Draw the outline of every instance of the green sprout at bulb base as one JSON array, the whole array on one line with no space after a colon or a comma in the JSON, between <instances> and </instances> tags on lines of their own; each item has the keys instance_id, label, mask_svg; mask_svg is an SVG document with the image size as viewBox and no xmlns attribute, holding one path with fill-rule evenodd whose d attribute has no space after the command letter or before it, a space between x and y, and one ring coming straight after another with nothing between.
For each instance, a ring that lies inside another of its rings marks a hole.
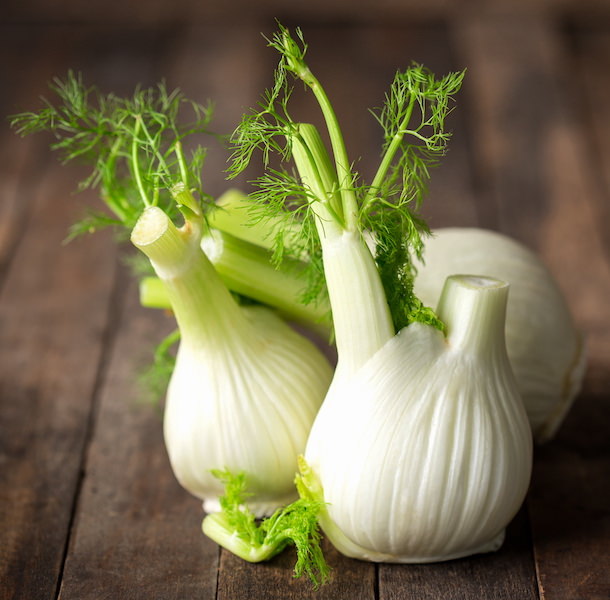
<instances>
[{"instance_id":1,"label":"green sprout at bulb base","mask_svg":"<svg viewBox=\"0 0 610 600\"><path fill-rule=\"evenodd\" d=\"M307 467L301 457L298 462L303 475L297 476L295 483L301 498L290 504L277 510L273 515L257 523L255 515L245 507L246 493L246 473L233 474L228 471L214 471L213 474L225 485L225 493L220 499L221 512L207 515L202 524L202 530L211 539L244 560L251 562L260 562L269 560L291 545L295 546L297 554L297 561L294 568L294 577L307 576L316 588L329 581L330 569L324 558L320 545L321 537L317 521L318 515L324 507L324 503L312 497L302 480L306 475Z\"/></svg>"}]
</instances>

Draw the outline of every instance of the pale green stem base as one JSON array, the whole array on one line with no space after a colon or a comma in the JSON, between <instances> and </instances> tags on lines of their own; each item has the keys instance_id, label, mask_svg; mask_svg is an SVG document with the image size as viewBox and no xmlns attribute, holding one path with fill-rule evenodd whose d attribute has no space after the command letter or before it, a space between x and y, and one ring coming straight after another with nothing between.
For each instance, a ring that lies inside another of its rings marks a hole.
<instances>
[{"instance_id":1,"label":"pale green stem base","mask_svg":"<svg viewBox=\"0 0 610 600\"><path fill-rule=\"evenodd\" d=\"M278 268L274 267L270 261L270 253L265 249L217 230L212 230L202 238L202 247L224 284L232 291L274 308L285 319L303 324L328 339L332 328L329 304L325 299L305 304L301 300L305 280L301 276L303 265L298 261L285 260ZM140 302L144 307L167 309L171 308L167 290L160 278L146 277L140 281Z\"/></svg>"},{"instance_id":2,"label":"pale green stem base","mask_svg":"<svg viewBox=\"0 0 610 600\"><path fill-rule=\"evenodd\" d=\"M222 513L212 513L205 517L202 524L202 530L204 534L218 544L242 559L249 562L255 563L268 560L284 549L286 543L271 544L257 544L243 539L227 521L226 516Z\"/></svg>"},{"instance_id":3,"label":"pale green stem base","mask_svg":"<svg viewBox=\"0 0 610 600\"><path fill-rule=\"evenodd\" d=\"M181 334L182 344L228 344L232 338L240 338L240 344L244 342L252 327L200 247L201 234L196 225L187 223L182 229L178 229L161 209L152 207L145 210L132 232L131 240L149 259L167 291L171 307L175 315ZM240 335L227 336L232 330Z\"/></svg>"},{"instance_id":4,"label":"pale green stem base","mask_svg":"<svg viewBox=\"0 0 610 600\"><path fill-rule=\"evenodd\" d=\"M341 369L342 376L348 376L355 372L379 350L395 333L390 312L381 280L374 260L361 235L357 232L345 232L338 237L323 239L324 270L331 304L333 311L333 321L339 362L337 370Z\"/></svg>"},{"instance_id":5,"label":"pale green stem base","mask_svg":"<svg viewBox=\"0 0 610 600\"><path fill-rule=\"evenodd\" d=\"M506 355L507 362L505 335L506 310L509 288L508 284L495 278L472 275L453 275L447 278L439 301L438 312L439 318L447 325L447 342L452 347L475 353L481 356L496 354Z\"/></svg>"}]
</instances>

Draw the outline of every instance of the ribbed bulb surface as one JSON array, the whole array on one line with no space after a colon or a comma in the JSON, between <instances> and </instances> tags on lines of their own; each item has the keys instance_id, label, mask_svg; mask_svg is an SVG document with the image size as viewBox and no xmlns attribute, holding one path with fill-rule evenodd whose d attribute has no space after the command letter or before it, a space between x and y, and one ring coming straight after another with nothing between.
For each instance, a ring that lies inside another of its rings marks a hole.
<instances>
[{"instance_id":1,"label":"ribbed bulb surface","mask_svg":"<svg viewBox=\"0 0 610 600\"><path fill-rule=\"evenodd\" d=\"M384 345L353 377L335 381L314 424L304 456L320 482L329 509L320 521L330 540L343 554L367 560L390 562L432 562L496 549L501 545L505 527L520 507L529 484L532 448L529 425L506 354L502 328L506 303L506 286L492 279L455 278L447 284L441 315L448 327L447 338L431 327L413 323Z\"/></svg>"},{"instance_id":2,"label":"ribbed bulb surface","mask_svg":"<svg viewBox=\"0 0 610 600\"><path fill-rule=\"evenodd\" d=\"M195 225L177 229L160 209L152 208L146 211L134 230L132 240L148 257L166 288L181 334L180 345L167 393L164 422L165 443L174 473L183 487L204 501L204 509L211 512L219 509L218 498L224 491L221 483L212 475L212 470L229 470L233 473L246 472L248 504L258 517L269 513L295 497L294 479L298 455L303 452L311 425L330 383L332 371L327 359L310 341L293 330L270 310L260 307L243 308L236 303L200 247L200 236Z\"/></svg>"}]
</instances>

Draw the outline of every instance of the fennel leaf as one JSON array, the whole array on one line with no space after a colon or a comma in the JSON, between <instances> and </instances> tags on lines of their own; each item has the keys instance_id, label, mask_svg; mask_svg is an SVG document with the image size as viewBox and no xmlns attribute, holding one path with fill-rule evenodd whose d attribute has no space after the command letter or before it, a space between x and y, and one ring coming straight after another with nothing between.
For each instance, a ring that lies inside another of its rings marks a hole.
<instances>
[{"instance_id":1,"label":"fennel leaf","mask_svg":"<svg viewBox=\"0 0 610 600\"><path fill-rule=\"evenodd\" d=\"M268 560L290 545L294 545L297 555L294 571L294 577L307 576L316 588L328 581L330 574L330 568L326 562L320 546L321 538L317 520L317 516L325 504L310 497L301 498L286 506L278 509L269 517L258 522L252 512L245 506L247 478L244 472L234 474L227 470L221 471L216 470L212 473L223 483L225 490L219 501L221 508L220 513L211 513L205 517L202 527L206 535L241 558L250 562L258 562Z\"/></svg>"},{"instance_id":2,"label":"fennel leaf","mask_svg":"<svg viewBox=\"0 0 610 600\"><path fill-rule=\"evenodd\" d=\"M65 79L55 78L49 86L56 97L56 105L43 97L43 107L36 112L24 112L10 117L11 125L22 135L45 131L51 133L55 139L50 148L60 153L63 162L77 161L89 165L91 172L79 183L78 190L97 189L110 214L91 212L79 223L72 226L68 239L109 226L131 230L144 208L148 206L159 206L172 218L177 217L180 209L179 190L186 189L189 193L186 202L191 210L203 212L203 204L210 200L203 191L201 174L206 151L198 144L188 155L183 147L185 140L197 134L210 134L209 126L213 113L211 105L205 106L189 100L178 90L169 91L163 81L154 88L137 88L131 97L122 98L112 93L103 95L96 87L85 85L81 75L70 71Z\"/></svg>"},{"instance_id":3,"label":"fennel leaf","mask_svg":"<svg viewBox=\"0 0 610 600\"><path fill-rule=\"evenodd\" d=\"M372 112L383 131L382 154L378 169L370 184L363 184L348 158L338 120L327 95L305 61L307 46L300 28L294 36L281 25L268 44L281 54L273 86L265 93L257 109L244 117L232 136L233 154L229 172L232 177L243 171L257 151L261 152L266 173L254 182L258 189L251 196L258 207L252 211L255 219L272 218L276 223L282 213L292 233L295 221L301 225L301 240L296 242L293 234L289 241L297 250L286 246L286 239L281 234L277 236L275 250L277 257L295 251L310 258L314 274L309 274L310 287L308 292L311 298L324 287L317 284L321 276L321 250L314 222L316 202L324 205L327 217L346 231L357 230L373 239L375 256L396 331L416 320L443 329L443 325L431 309L424 306L414 293L413 284L416 275L415 258L423 260L424 239L430 232L420 212L431 170L445 153L451 134L446 128L446 119L454 96L460 89L465 72L455 72L438 79L424 67L416 64L396 73L382 108ZM288 83L288 75L302 81L313 93L321 109L330 139L334 166L323 149L290 117L288 106L293 88ZM295 155L295 143L299 145L308 172L307 183L295 177L286 165ZM281 164L270 168L271 154L276 155Z\"/></svg>"},{"instance_id":4,"label":"fennel leaf","mask_svg":"<svg viewBox=\"0 0 610 600\"><path fill-rule=\"evenodd\" d=\"M141 371L138 378L140 386L145 392L147 401L149 398L151 402L157 404L166 392L171 376L175 367L176 359L176 346L180 340L180 333L177 328L160 341L154 350L152 362Z\"/></svg>"}]
</instances>

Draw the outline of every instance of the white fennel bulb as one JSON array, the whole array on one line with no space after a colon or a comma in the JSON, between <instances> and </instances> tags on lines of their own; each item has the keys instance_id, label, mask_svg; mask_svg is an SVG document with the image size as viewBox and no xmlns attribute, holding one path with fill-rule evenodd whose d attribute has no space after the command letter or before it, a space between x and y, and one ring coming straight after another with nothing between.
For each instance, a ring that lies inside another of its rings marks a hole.
<instances>
[{"instance_id":1,"label":"white fennel bulb","mask_svg":"<svg viewBox=\"0 0 610 600\"><path fill-rule=\"evenodd\" d=\"M328 504L318 520L334 547L350 557L383 562L432 562L500 548L506 526L518 510L529 486L532 453L531 432L505 350L503 329L507 286L493 279L463 276L450 278L438 313L447 325L447 337L432 327L416 323L400 331L351 375L335 379L311 431L304 458L312 471L308 484L314 494Z\"/></svg>"},{"instance_id":2,"label":"white fennel bulb","mask_svg":"<svg viewBox=\"0 0 610 600\"><path fill-rule=\"evenodd\" d=\"M425 262L419 266L414 290L424 303L435 306L438 300L446 277L453 273L475 273L498 278L509 283L511 287L506 320L506 341L508 353L519 387L536 442L545 442L553 436L563 421L581 387L586 362L582 336L575 326L565 299L549 270L534 253L518 242L502 234L475 228L447 228L435 230L433 236L426 241Z\"/></svg>"},{"instance_id":3,"label":"white fennel bulb","mask_svg":"<svg viewBox=\"0 0 610 600\"><path fill-rule=\"evenodd\" d=\"M326 358L311 342L293 330L268 309L260 307L243 308L237 304L200 248L200 229L197 223L189 222L181 229L177 229L162 210L152 207L144 212L132 234L132 242L148 256L157 274L164 283L181 332L181 339L175 366L167 392L164 420L165 441L173 471L183 487L204 501L204 509L209 512L219 509L218 498L223 492L222 484L211 471L224 469L247 473L248 504L256 515L267 514L296 496L293 483L298 454L303 451L311 425L331 379L332 370Z\"/></svg>"}]
</instances>

